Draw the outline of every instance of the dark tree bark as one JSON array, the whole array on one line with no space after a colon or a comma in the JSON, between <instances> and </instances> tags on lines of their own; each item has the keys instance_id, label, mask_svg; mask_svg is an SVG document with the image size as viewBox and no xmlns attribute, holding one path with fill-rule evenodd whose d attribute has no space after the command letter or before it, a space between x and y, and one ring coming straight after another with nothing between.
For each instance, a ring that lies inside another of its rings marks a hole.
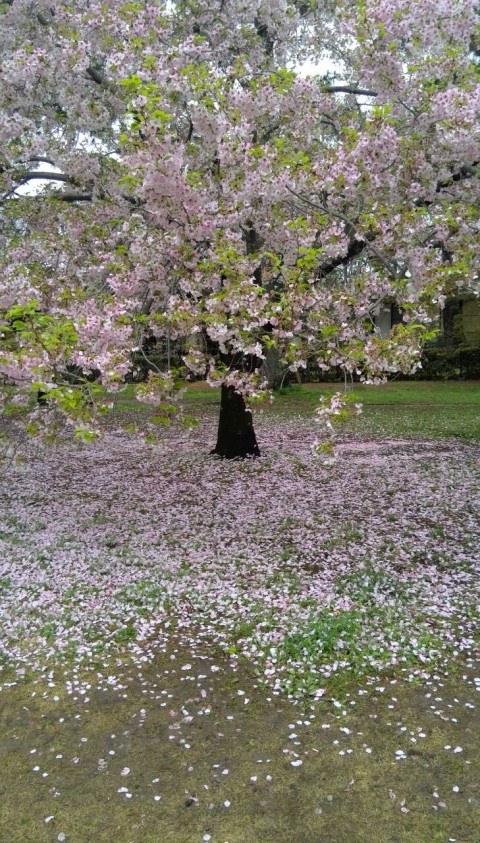
<instances>
[{"instance_id":1,"label":"dark tree bark","mask_svg":"<svg viewBox=\"0 0 480 843\"><path fill-rule=\"evenodd\" d=\"M233 387L222 385L221 390L221 402L219 422L216 447L210 452L226 459L240 459L248 457L259 457L260 453L255 435L251 413L246 407L243 396L236 392Z\"/></svg>"},{"instance_id":2,"label":"dark tree bark","mask_svg":"<svg viewBox=\"0 0 480 843\"><path fill-rule=\"evenodd\" d=\"M226 459L243 459L249 457L259 457L260 453L256 439L251 412L247 409L243 396L236 392L233 387L222 384L221 391L221 403L216 447L210 453ZM243 232L247 255L253 254L259 250L262 242L251 220L247 220ZM230 366L234 364L243 368L257 368L261 365L261 361L250 357L235 360L235 355L221 355L222 362ZM252 272L256 283L260 285L262 280L261 264Z\"/></svg>"}]
</instances>

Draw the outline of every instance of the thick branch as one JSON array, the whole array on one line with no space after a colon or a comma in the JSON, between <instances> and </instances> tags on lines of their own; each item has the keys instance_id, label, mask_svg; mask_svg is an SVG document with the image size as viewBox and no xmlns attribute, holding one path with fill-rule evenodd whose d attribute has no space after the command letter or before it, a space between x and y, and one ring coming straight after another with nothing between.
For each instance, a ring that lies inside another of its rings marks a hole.
<instances>
[{"instance_id":1,"label":"thick branch","mask_svg":"<svg viewBox=\"0 0 480 843\"><path fill-rule=\"evenodd\" d=\"M480 161L476 161L472 164L463 166L449 178L442 181L438 182L435 191L437 194L441 194L441 192L456 183L464 181L468 179L478 177L478 166L480 165ZM435 203L436 200L420 199L415 202L416 207L428 207Z\"/></svg>"},{"instance_id":2,"label":"thick branch","mask_svg":"<svg viewBox=\"0 0 480 843\"><path fill-rule=\"evenodd\" d=\"M76 185L77 183L75 179L64 174L47 171L34 171L27 173L9 190L1 197L1 201L3 202L11 197L19 188L33 180L50 181L54 181Z\"/></svg>"},{"instance_id":3,"label":"thick branch","mask_svg":"<svg viewBox=\"0 0 480 843\"><path fill-rule=\"evenodd\" d=\"M371 234L362 234L362 239L359 240L354 237L357 220L352 220L344 214L336 210L330 209L324 205L320 205L297 193L294 190L287 186L290 193L300 200L325 214L335 217L343 221L346 225L345 232L347 236L352 237L346 254L337 258L331 259L326 263L318 267L317 273L317 277L326 276L339 266L346 264L352 259L357 256L368 246L375 256L383 265L389 273L394 274L394 267L384 256L380 254L374 246L375 235Z\"/></svg>"},{"instance_id":4,"label":"thick branch","mask_svg":"<svg viewBox=\"0 0 480 843\"><path fill-rule=\"evenodd\" d=\"M345 93L349 94L375 97L378 95L377 92L372 90L359 88L355 86L343 85L330 85L332 86L327 86L322 89L325 93Z\"/></svg>"},{"instance_id":5,"label":"thick branch","mask_svg":"<svg viewBox=\"0 0 480 843\"><path fill-rule=\"evenodd\" d=\"M454 173L450 179L440 182L437 186L436 192L439 192L453 183L477 176L477 168L480 163L480 161L476 161L471 165L463 165L458 172Z\"/></svg>"},{"instance_id":6,"label":"thick branch","mask_svg":"<svg viewBox=\"0 0 480 843\"><path fill-rule=\"evenodd\" d=\"M54 198L61 201L66 202L77 202L92 201L93 197L93 194L86 194L66 193L58 192L53 196L49 194L48 199Z\"/></svg>"},{"instance_id":7,"label":"thick branch","mask_svg":"<svg viewBox=\"0 0 480 843\"><path fill-rule=\"evenodd\" d=\"M106 78L97 69L90 65L86 70L87 75L97 84L108 84Z\"/></svg>"},{"instance_id":8,"label":"thick branch","mask_svg":"<svg viewBox=\"0 0 480 843\"><path fill-rule=\"evenodd\" d=\"M77 185L77 180L62 173L56 173L48 171L38 171L38 170L27 173L1 197L1 201L3 202L13 196L19 188L33 180L49 181L53 181Z\"/></svg>"},{"instance_id":9,"label":"thick branch","mask_svg":"<svg viewBox=\"0 0 480 843\"><path fill-rule=\"evenodd\" d=\"M30 162L41 163L46 163L50 165L51 166L56 167L56 162L51 159L47 157L41 156L32 156L27 159L29 163ZM21 161L18 163L23 164L28 163L25 161Z\"/></svg>"},{"instance_id":10,"label":"thick branch","mask_svg":"<svg viewBox=\"0 0 480 843\"><path fill-rule=\"evenodd\" d=\"M113 92L117 90L114 84L109 80L106 77L100 70L92 65L89 65L86 70L86 73L89 78L97 84L109 89Z\"/></svg>"},{"instance_id":11,"label":"thick branch","mask_svg":"<svg viewBox=\"0 0 480 843\"><path fill-rule=\"evenodd\" d=\"M75 180L71 177L64 174L47 171L33 171L24 175L16 187L18 187L29 182L28 181L37 179L42 180L58 181L63 182L74 183Z\"/></svg>"},{"instance_id":12,"label":"thick branch","mask_svg":"<svg viewBox=\"0 0 480 843\"><path fill-rule=\"evenodd\" d=\"M1 197L1 202L12 196L18 188L32 180L44 180L55 181L69 184L77 187L81 186L75 178L61 173L57 173L38 171L34 171L27 174L7 193ZM42 196L41 194L34 197L38 200L43 198L60 200L66 202L78 202L92 201L94 197L92 192L86 193L62 192L59 190L52 193L46 194ZM120 195L123 200L134 206L142 204L140 200L133 196L123 193ZM99 192L98 199L105 199L105 194Z\"/></svg>"},{"instance_id":13,"label":"thick branch","mask_svg":"<svg viewBox=\"0 0 480 843\"><path fill-rule=\"evenodd\" d=\"M353 240L350 243L346 254L329 260L325 263L319 265L317 272L317 277L325 277L339 267L349 263L353 259L359 256L364 251L368 244L368 240Z\"/></svg>"},{"instance_id":14,"label":"thick branch","mask_svg":"<svg viewBox=\"0 0 480 843\"><path fill-rule=\"evenodd\" d=\"M257 16L254 20L254 25L257 33L264 43L265 49L267 56L271 56L273 52L274 42L271 36L266 24L260 20Z\"/></svg>"}]
</instances>

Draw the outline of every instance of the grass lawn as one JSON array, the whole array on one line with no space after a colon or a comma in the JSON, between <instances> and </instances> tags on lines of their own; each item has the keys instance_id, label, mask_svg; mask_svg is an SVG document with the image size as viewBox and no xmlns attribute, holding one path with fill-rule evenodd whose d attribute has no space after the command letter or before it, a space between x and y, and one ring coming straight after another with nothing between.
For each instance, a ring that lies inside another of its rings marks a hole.
<instances>
[{"instance_id":1,"label":"grass lawn","mask_svg":"<svg viewBox=\"0 0 480 843\"><path fill-rule=\"evenodd\" d=\"M363 416L356 420L351 429L359 435L375 435L391 437L411 437L439 438L454 436L467 439L480 439L480 382L395 381L378 386L354 385L354 391L363 405ZM329 395L338 389L326 384L318 387L311 385L294 386L279 396L279 405L287 410L302 406L306 412L315 408L319 391Z\"/></svg>"},{"instance_id":2,"label":"grass lawn","mask_svg":"<svg viewBox=\"0 0 480 843\"><path fill-rule=\"evenodd\" d=\"M218 394L200 384L192 385L186 400L201 422L194 430L165 429L156 444L111 427L100 442L78 447L65 440L45 449L34 448L1 479L0 546L0 838L13 842L186 843L291 843L394 843L477 843L480 824L480 664L479 660L480 546L479 390L477 384L394 382L383 387L358 388L365 414L341 430L338 462L327 466L311 452L316 429L313 413L319 394L337 387L309 385L287 389L254 417L262 458L231 464L207 455L215 436ZM118 421L147 423L151 410L135 403L131 387L117 399Z\"/></svg>"},{"instance_id":3,"label":"grass lawn","mask_svg":"<svg viewBox=\"0 0 480 843\"><path fill-rule=\"evenodd\" d=\"M377 386L353 385L353 390L363 405L363 415L347 428L349 433L360 436L409 437L436 439L453 436L465 439L480 439L480 381L401 381L397 380ZM320 395L328 396L338 391L343 392L343 384L321 383L315 384L292 385L275 393L273 404L259 407L274 417L296 414L308 416L315 411ZM191 383L184 401L192 414L200 416L206 412L217 410L220 400L220 391L209 387L205 382ZM135 401L133 386L129 386L115 401L118 412L133 414L140 413L151 414L150 408Z\"/></svg>"}]
</instances>

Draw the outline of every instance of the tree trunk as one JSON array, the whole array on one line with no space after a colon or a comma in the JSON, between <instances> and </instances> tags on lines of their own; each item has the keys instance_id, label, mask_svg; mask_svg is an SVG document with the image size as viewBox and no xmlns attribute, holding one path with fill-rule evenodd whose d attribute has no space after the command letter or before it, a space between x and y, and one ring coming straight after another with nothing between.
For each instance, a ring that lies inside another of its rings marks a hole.
<instances>
[{"instance_id":1,"label":"tree trunk","mask_svg":"<svg viewBox=\"0 0 480 843\"><path fill-rule=\"evenodd\" d=\"M216 447L210 452L226 459L237 459L260 456L252 421L252 414L246 407L243 396L237 393L232 386L221 385L221 405Z\"/></svg>"},{"instance_id":2,"label":"tree trunk","mask_svg":"<svg viewBox=\"0 0 480 843\"><path fill-rule=\"evenodd\" d=\"M288 384L290 372L285 373L281 363L280 355L278 349L273 346L268 348L265 353L265 357L261 367L261 371L262 375L267 382L269 389L276 389Z\"/></svg>"}]
</instances>

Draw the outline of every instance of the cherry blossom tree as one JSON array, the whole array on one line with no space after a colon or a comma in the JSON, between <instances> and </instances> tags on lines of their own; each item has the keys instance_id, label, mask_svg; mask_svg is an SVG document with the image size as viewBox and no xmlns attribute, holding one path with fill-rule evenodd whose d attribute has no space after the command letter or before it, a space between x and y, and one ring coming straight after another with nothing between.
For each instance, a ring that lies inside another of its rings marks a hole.
<instances>
[{"instance_id":1,"label":"cherry blossom tree","mask_svg":"<svg viewBox=\"0 0 480 843\"><path fill-rule=\"evenodd\" d=\"M478 12L474 0L228 0L157 0L57 3L11 0L1 5L0 173L2 265L0 296L2 343L0 370L8 413L27 405L24 416L33 431L61 416L74 422L77 435L88 438L98 428L97 415L106 408L105 395L122 387L136 353L148 356L146 339L182 345L184 365L160 370L151 362L147 381L136 386L139 398L156 406L161 419L180 415L182 385L191 376L203 376L222 393L217 453L225 458L259 454L249 406L267 392L264 372L270 357L292 372L314 361L322 371L334 367L374 382L393 372L415 370L438 308L455 287L473 284L478 276L480 108ZM386 339L375 329L375 315L386 300L401 307L403 320ZM325 418L342 410L339 396L320 412ZM42 406L28 398L42 392Z\"/></svg>"}]
</instances>

